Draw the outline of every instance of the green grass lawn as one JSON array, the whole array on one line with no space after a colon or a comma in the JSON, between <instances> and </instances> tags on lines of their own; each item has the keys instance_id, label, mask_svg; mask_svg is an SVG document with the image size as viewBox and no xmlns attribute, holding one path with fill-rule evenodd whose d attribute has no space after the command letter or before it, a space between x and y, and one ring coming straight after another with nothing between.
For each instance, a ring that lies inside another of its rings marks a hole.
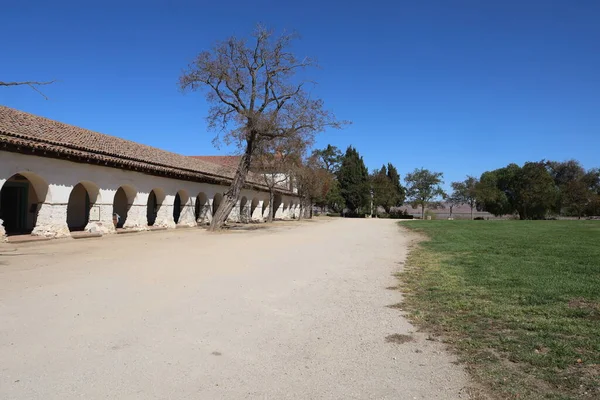
<instances>
[{"instance_id":1,"label":"green grass lawn","mask_svg":"<svg viewBox=\"0 0 600 400\"><path fill-rule=\"evenodd\" d=\"M411 252L404 272L399 275L405 295L404 306L415 323L443 339L455 350L473 376L498 398L545 399L600 399L600 221L445 221L400 222L401 226L426 235L428 239Z\"/></svg>"}]
</instances>

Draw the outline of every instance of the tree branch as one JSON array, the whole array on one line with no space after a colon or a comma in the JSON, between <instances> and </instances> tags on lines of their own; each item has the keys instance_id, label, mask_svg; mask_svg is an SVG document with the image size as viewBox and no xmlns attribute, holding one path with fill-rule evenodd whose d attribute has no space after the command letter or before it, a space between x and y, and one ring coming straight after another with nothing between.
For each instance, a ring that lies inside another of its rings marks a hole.
<instances>
[{"instance_id":1,"label":"tree branch","mask_svg":"<svg viewBox=\"0 0 600 400\"><path fill-rule=\"evenodd\" d=\"M226 100L223 96L219 88L219 87L222 82L220 79L215 86L213 83L212 83L207 79L205 83L210 86L217 95L221 101L227 105L232 108L237 112L239 113L240 112L240 108L233 103L229 101Z\"/></svg>"},{"instance_id":2,"label":"tree branch","mask_svg":"<svg viewBox=\"0 0 600 400\"><path fill-rule=\"evenodd\" d=\"M32 81L10 82L6 82L0 81L0 86L24 86L24 85L28 86L37 92L47 100L48 100L48 97L35 86L50 85L56 81L54 80L51 81L44 81L46 82L38 81Z\"/></svg>"}]
</instances>

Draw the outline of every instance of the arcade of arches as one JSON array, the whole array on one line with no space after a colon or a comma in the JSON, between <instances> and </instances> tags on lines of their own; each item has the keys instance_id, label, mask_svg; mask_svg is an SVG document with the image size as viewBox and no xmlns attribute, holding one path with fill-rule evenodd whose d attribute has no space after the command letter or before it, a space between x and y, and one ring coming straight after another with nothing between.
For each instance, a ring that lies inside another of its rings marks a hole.
<instances>
[{"instance_id":1,"label":"arcade of arches","mask_svg":"<svg viewBox=\"0 0 600 400\"><path fill-rule=\"evenodd\" d=\"M68 237L73 231L95 232L103 234L113 233L120 229L143 230L153 227L174 228L178 226L195 226L209 223L223 198L226 187L207 183L184 181L134 172L123 171L101 178L102 173L111 168L85 165L81 168L72 169L70 162L2 152L0 163L0 238L10 235L27 234L50 237ZM238 203L229 216L229 222L263 222L271 211L276 219L293 219L299 217L300 209L297 197L277 194L273 206L269 207L269 194L265 191L244 189ZM11 158L18 159L19 165L23 165L22 157L33 161L28 169L12 165L3 165ZM70 164L59 168L52 168L54 164ZM70 173L62 173L68 169Z\"/></svg>"}]
</instances>

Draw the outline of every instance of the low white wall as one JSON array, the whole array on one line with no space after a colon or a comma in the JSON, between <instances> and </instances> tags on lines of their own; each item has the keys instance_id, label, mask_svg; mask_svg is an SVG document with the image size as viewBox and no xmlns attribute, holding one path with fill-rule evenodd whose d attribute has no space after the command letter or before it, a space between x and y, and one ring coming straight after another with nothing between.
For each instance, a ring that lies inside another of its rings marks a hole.
<instances>
[{"instance_id":1,"label":"low white wall","mask_svg":"<svg viewBox=\"0 0 600 400\"><path fill-rule=\"evenodd\" d=\"M85 230L107 233L114 232L113 217L113 201L118 188L123 187L127 195L127 216L123 228L140 229L147 229L147 205L150 192L155 189L159 203L155 226L176 227L173 217L173 207L176 194L180 194L182 210L177 225L196 226L195 209L196 197L202 192L208 201L201 209L200 222L207 223L212 217L212 207L214 195L227 191L227 186L173 179L91 164L76 163L58 159L0 151L0 191L5 181L15 174L21 174L29 178L38 195L40 203L36 225L32 234L57 237L70 235L67 223L67 207L71 192L78 183L83 183L87 190L96 192L90 198L91 209L89 222ZM269 193L244 188L239 198L246 197L245 215L241 215L239 202L230 215L228 220L239 222L264 220L269 210L262 215L263 202L268 202ZM295 202L292 196L287 196L283 201L278 212L281 218L293 218L293 212L290 208L283 210L283 204ZM256 198L258 205L250 216L251 203Z\"/></svg>"}]
</instances>

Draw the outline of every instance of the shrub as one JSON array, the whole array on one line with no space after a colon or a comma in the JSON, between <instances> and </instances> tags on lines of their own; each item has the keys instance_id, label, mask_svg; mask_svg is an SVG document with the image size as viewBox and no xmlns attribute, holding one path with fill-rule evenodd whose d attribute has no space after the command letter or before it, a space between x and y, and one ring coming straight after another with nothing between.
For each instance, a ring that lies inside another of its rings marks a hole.
<instances>
[{"instance_id":1,"label":"shrub","mask_svg":"<svg viewBox=\"0 0 600 400\"><path fill-rule=\"evenodd\" d=\"M413 216L409 214L407 210L401 211L403 210L391 210L389 214L389 218L394 219L413 219Z\"/></svg>"},{"instance_id":2,"label":"shrub","mask_svg":"<svg viewBox=\"0 0 600 400\"><path fill-rule=\"evenodd\" d=\"M478 216L479 217L475 217L474 220L484 220L484 217Z\"/></svg>"},{"instance_id":3,"label":"shrub","mask_svg":"<svg viewBox=\"0 0 600 400\"><path fill-rule=\"evenodd\" d=\"M437 216L434 212L430 210L426 210L425 213L425 219L427 219L427 217L431 217L431 220L435 220L437 217Z\"/></svg>"},{"instance_id":4,"label":"shrub","mask_svg":"<svg viewBox=\"0 0 600 400\"><path fill-rule=\"evenodd\" d=\"M365 218L365 214L363 213L350 212L346 212L344 215L344 217L351 218Z\"/></svg>"}]
</instances>

